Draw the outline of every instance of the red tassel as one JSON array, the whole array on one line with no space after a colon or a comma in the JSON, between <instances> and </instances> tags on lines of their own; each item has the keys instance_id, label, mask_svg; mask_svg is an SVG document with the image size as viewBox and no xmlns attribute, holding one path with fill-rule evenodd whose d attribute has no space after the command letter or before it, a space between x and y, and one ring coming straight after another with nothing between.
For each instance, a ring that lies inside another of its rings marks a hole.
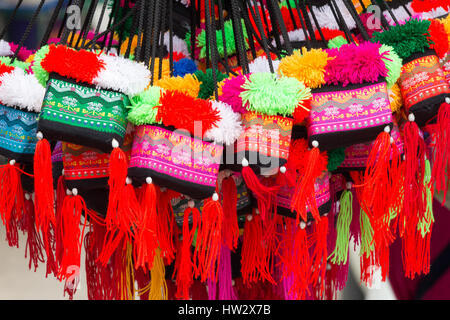
<instances>
[{"instance_id":1,"label":"red tassel","mask_svg":"<svg viewBox=\"0 0 450 320\"><path fill-rule=\"evenodd\" d=\"M63 249L64 251L63 242L63 236L61 232L62 228L62 217L63 219L62 212L63 204L66 196L66 192L67 188L66 189L64 177L62 174L58 179L57 185L56 198L56 217L55 240L55 258L58 266L60 266L63 255Z\"/></svg>"},{"instance_id":2,"label":"red tassel","mask_svg":"<svg viewBox=\"0 0 450 320\"><path fill-rule=\"evenodd\" d=\"M324 216L320 221L314 224L314 228L313 232L311 236L311 240L309 241L314 248L311 258L311 264L312 270L311 275L311 279L310 283L314 286L319 297L323 297L325 293L325 276L327 265L327 259L328 255L327 248L328 222L328 217Z\"/></svg>"},{"instance_id":3,"label":"red tassel","mask_svg":"<svg viewBox=\"0 0 450 320\"><path fill-rule=\"evenodd\" d=\"M450 169L450 104L444 102L439 109L436 126L434 152L434 161L432 171L432 178L435 183L436 192L443 192L443 205L445 201L449 183L449 177L450 173L448 169Z\"/></svg>"},{"instance_id":4,"label":"red tassel","mask_svg":"<svg viewBox=\"0 0 450 320\"><path fill-rule=\"evenodd\" d=\"M217 276L221 244L221 234L223 218L223 209L219 202L219 198L216 192L205 204L202 211L201 222L196 241L195 261L196 263L196 275L200 276L202 282L205 282L208 278L215 282L217 280Z\"/></svg>"},{"instance_id":5,"label":"red tassel","mask_svg":"<svg viewBox=\"0 0 450 320\"><path fill-rule=\"evenodd\" d=\"M141 209L136 197L135 191L131 183L128 183L123 189L121 193L121 199L117 202L117 206L116 210L110 211L105 219L108 232L107 232L102 252L99 258L101 262L105 265L107 264L112 254L123 240L126 243L131 243L134 236L133 232L137 229L137 222L138 224Z\"/></svg>"},{"instance_id":6,"label":"red tassel","mask_svg":"<svg viewBox=\"0 0 450 320\"><path fill-rule=\"evenodd\" d=\"M157 206L157 236L159 245L161 250L161 254L165 261L166 265L170 264L175 258L175 254L174 233L175 223L173 209L171 204L171 200L179 195L175 191L169 190L163 192L158 188L156 188L158 201Z\"/></svg>"},{"instance_id":7,"label":"red tassel","mask_svg":"<svg viewBox=\"0 0 450 320\"><path fill-rule=\"evenodd\" d=\"M87 212L86 206L82 197L77 194L77 190L75 188L72 194L65 197L61 213L62 217L61 230L63 245L64 250L58 275L59 280L65 280L65 289L69 294L71 298L76 291L79 280L79 276L81 260L81 251L85 228L86 226L86 219L82 230L80 231L81 216L83 211Z\"/></svg>"},{"instance_id":8,"label":"red tassel","mask_svg":"<svg viewBox=\"0 0 450 320\"><path fill-rule=\"evenodd\" d=\"M154 259L155 251L157 249L158 245L156 230L157 224L156 201L156 190L154 185L151 181L151 178L147 178L148 182L143 186L141 206L141 215L138 224L137 233L135 237L135 242L137 254L135 266L137 270L140 266L145 272L152 268Z\"/></svg>"},{"instance_id":9,"label":"red tassel","mask_svg":"<svg viewBox=\"0 0 450 320\"><path fill-rule=\"evenodd\" d=\"M197 208L189 206L184 212L182 238L180 246L180 251L178 251L177 263L174 272L174 277L176 277L177 286L176 297L180 299L188 300L190 296L189 294L189 290L193 283L193 275L194 265L192 258L191 249L195 234L199 225L200 214ZM192 229L189 231L189 216L192 212Z\"/></svg>"},{"instance_id":10,"label":"red tassel","mask_svg":"<svg viewBox=\"0 0 450 320\"><path fill-rule=\"evenodd\" d=\"M223 244L227 246L231 251L237 248L238 241L239 235L239 230L237 212L237 190L235 180L231 176L224 179L222 183L222 188L223 200L222 198L224 218L223 216L222 240Z\"/></svg>"},{"instance_id":11,"label":"red tassel","mask_svg":"<svg viewBox=\"0 0 450 320\"><path fill-rule=\"evenodd\" d=\"M247 285L254 283L260 280L264 280L275 283L269 270L269 264L267 250L268 250L263 240L263 224L260 215L255 213L247 216L247 219L245 223L241 259L241 271L244 284Z\"/></svg>"},{"instance_id":12,"label":"red tassel","mask_svg":"<svg viewBox=\"0 0 450 320\"><path fill-rule=\"evenodd\" d=\"M291 203L291 210L297 212L296 222L299 223L301 217L302 221L307 221L307 213L309 209L313 217L316 221L320 221L320 217L316 201L314 184L316 180L320 175L321 172L317 169L320 155L319 147L314 147L309 152L307 165L304 172L296 186Z\"/></svg>"},{"instance_id":13,"label":"red tassel","mask_svg":"<svg viewBox=\"0 0 450 320\"><path fill-rule=\"evenodd\" d=\"M54 196L52 170L51 149L48 141L40 136L36 145L34 157L34 176L35 198L35 220L38 231L41 231L47 258L47 275L51 273L57 275L57 268L51 242L52 238L51 229L56 225L56 219L54 209Z\"/></svg>"},{"instance_id":14,"label":"red tassel","mask_svg":"<svg viewBox=\"0 0 450 320\"><path fill-rule=\"evenodd\" d=\"M268 187L262 184L252 169L248 165L248 161L244 158L242 172L242 176L247 186L253 193L257 199L266 203L268 197L272 194L276 194L279 187Z\"/></svg>"},{"instance_id":15,"label":"red tassel","mask_svg":"<svg viewBox=\"0 0 450 320\"><path fill-rule=\"evenodd\" d=\"M20 176L18 169L15 165L15 161L12 159L10 163L5 165L0 168L0 179L1 183L0 190L0 212L3 223L6 227L8 233L11 227L15 226L17 229L17 222L21 217L24 205L23 192ZM16 221L10 221L13 219Z\"/></svg>"},{"instance_id":16,"label":"red tassel","mask_svg":"<svg viewBox=\"0 0 450 320\"><path fill-rule=\"evenodd\" d=\"M35 222L34 205L30 195L25 193L24 212L24 219L25 221L24 226L24 230L27 234L27 239L25 253L25 259L29 254L29 269L31 270L33 264L34 267L34 271L36 271L39 264L39 262L44 262L43 248L43 244L39 234L36 229Z\"/></svg>"}]
</instances>

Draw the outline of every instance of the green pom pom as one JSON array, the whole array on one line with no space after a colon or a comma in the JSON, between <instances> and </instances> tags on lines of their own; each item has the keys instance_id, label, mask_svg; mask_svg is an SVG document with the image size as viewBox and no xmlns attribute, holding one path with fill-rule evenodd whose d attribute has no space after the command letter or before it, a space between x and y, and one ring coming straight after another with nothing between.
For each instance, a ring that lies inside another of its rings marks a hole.
<instances>
[{"instance_id":1,"label":"green pom pom","mask_svg":"<svg viewBox=\"0 0 450 320\"><path fill-rule=\"evenodd\" d=\"M391 46L385 45L383 44L380 48L380 54L383 54L384 52L388 52L388 54L383 56L383 60L388 71L388 75L386 79L388 89L392 88L392 87L397 81L400 76L403 62L399 56Z\"/></svg>"},{"instance_id":2,"label":"green pom pom","mask_svg":"<svg viewBox=\"0 0 450 320\"><path fill-rule=\"evenodd\" d=\"M0 57L0 62L6 65L15 67L20 68L26 71L29 68L30 64L31 63L20 61L17 59L12 63L11 64L12 58L8 57Z\"/></svg>"},{"instance_id":3,"label":"green pom pom","mask_svg":"<svg viewBox=\"0 0 450 320\"><path fill-rule=\"evenodd\" d=\"M197 70L194 74L201 83L198 98L203 99L208 99L212 96L214 95L214 87L215 89L213 76L212 69L208 69L207 68L206 73L200 70ZM216 79L217 83L221 82L223 79L227 78L227 75L222 73L217 70L216 71Z\"/></svg>"},{"instance_id":4,"label":"green pom pom","mask_svg":"<svg viewBox=\"0 0 450 320\"><path fill-rule=\"evenodd\" d=\"M339 48L344 45L349 43L348 42L343 36L338 36L334 38L329 40L328 43L328 48L331 49L335 48Z\"/></svg>"},{"instance_id":5,"label":"green pom pom","mask_svg":"<svg viewBox=\"0 0 450 320\"><path fill-rule=\"evenodd\" d=\"M335 149L328 151L328 163L327 168L329 172L331 172L337 169L342 163L345 159L345 148L337 148L339 149Z\"/></svg>"},{"instance_id":6,"label":"green pom pom","mask_svg":"<svg viewBox=\"0 0 450 320\"><path fill-rule=\"evenodd\" d=\"M374 32L371 41L374 42L378 42L393 47L394 51L403 59L410 57L412 54L422 52L430 48L430 44L427 38L429 35L428 29L431 22L427 20L410 19L405 24L393 26L388 30L381 32Z\"/></svg>"},{"instance_id":7,"label":"green pom pom","mask_svg":"<svg viewBox=\"0 0 450 320\"><path fill-rule=\"evenodd\" d=\"M149 88L143 92L131 98L130 101L131 106L127 106L130 110L128 114L128 120L135 125L143 125L156 123L156 118L158 110L155 107L159 105L159 102L161 94L161 88L154 86Z\"/></svg>"},{"instance_id":8,"label":"green pom pom","mask_svg":"<svg viewBox=\"0 0 450 320\"><path fill-rule=\"evenodd\" d=\"M232 20L227 20L224 24L223 33L224 31L227 51L228 56L235 54L237 52L235 44L234 30L233 29ZM197 47L200 48L199 58L203 60L206 56L206 31L203 29L197 37L196 42ZM223 42L223 35L222 30L216 30L216 41L217 49L221 58L225 57ZM241 20L242 29L244 34L244 43L247 51L249 47L247 40L248 36L245 27L244 21ZM185 37L187 43L190 48L190 34Z\"/></svg>"},{"instance_id":9,"label":"green pom pom","mask_svg":"<svg viewBox=\"0 0 450 320\"><path fill-rule=\"evenodd\" d=\"M244 90L240 95L244 105L247 105L247 110L269 115L276 115L291 116L300 101L311 97L311 91L301 82L294 78L286 77L277 78L275 74L269 73L252 73L242 87Z\"/></svg>"},{"instance_id":10,"label":"green pom pom","mask_svg":"<svg viewBox=\"0 0 450 320\"><path fill-rule=\"evenodd\" d=\"M49 52L49 46L47 45L41 48L35 53L34 60L32 67L32 70L35 76L38 81L42 86L46 87L48 79L49 79L49 73L41 66L41 62Z\"/></svg>"}]
</instances>

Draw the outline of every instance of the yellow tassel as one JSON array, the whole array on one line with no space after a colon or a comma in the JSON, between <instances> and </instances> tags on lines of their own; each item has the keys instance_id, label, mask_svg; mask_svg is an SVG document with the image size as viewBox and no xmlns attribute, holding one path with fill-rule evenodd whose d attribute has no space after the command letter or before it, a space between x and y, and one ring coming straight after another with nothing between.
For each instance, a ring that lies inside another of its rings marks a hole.
<instances>
[{"instance_id":1,"label":"yellow tassel","mask_svg":"<svg viewBox=\"0 0 450 320\"><path fill-rule=\"evenodd\" d=\"M158 248L156 251L153 264L153 268L151 270L151 279L149 296L149 300L167 300L168 298L167 291L168 293L167 284L165 278L165 268L163 260L161 256L161 250Z\"/></svg>"},{"instance_id":2,"label":"yellow tassel","mask_svg":"<svg viewBox=\"0 0 450 320\"><path fill-rule=\"evenodd\" d=\"M178 76L176 77L169 77L161 79L156 81L155 85L167 90L178 91L197 99L200 90L200 86L201 82L192 74L188 74L183 77ZM157 73L154 74L157 75Z\"/></svg>"},{"instance_id":3,"label":"yellow tassel","mask_svg":"<svg viewBox=\"0 0 450 320\"><path fill-rule=\"evenodd\" d=\"M302 51L296 50L293 54L282 59L280 63L279 70L280 75L296 78L298 80L302 82L308 87L312 89L320 87L325 83L324 75L326 66L329 60L334 59L328 56L327 52L321 49L312 49L308 51L306 48L302 48Z\"/></svg>"},{"instance_id":4,"label":"yellow tassel","mask_svg":"<svg viewBox=\"0 0 450 320\"><path fill-rule=\"evenodd\" d=\"M132 246L129 242L126 246L125 252L123 258L123 263L125 267L125 272L121 274L120 280L118 284L119 288L120 296L121 300L135 300L135 286L134 270L132 252Z\"/></svg>"},{"instance_id":5,"label":"yellow tassel","mask_svg":"<svg viewBox=\"0 0 450 320\"><path fill-rule=\"evenodd\" d=\"M169 78L170 76L170 64L169 59L163 59L162 62L162 70L160 79L159 77L159 68L160 62L158 57L157 56L154 60L154 69L153 76L155 80L154 79L155 82L161 79ZM151 59L148 63L148 66L151 66Z\"/></svg>"},{"instance_id":6,"label":"yellow tassel","mask_svg":"<svg viewBox=\"0 0 450 320\"><path fill-rule=\"evenodd\" d=\"M126 38L123 42L120 49L120 53L122 56L125 55L126 52L128 47L129 39L130 38ZM137 42L138 36L136 35L135 34L132 40L131 48L130 53L132 55L134 55L135 51L135 49L137 46ZM141 37L142 39L142 36Z\"/></svg>"}]
</instances>

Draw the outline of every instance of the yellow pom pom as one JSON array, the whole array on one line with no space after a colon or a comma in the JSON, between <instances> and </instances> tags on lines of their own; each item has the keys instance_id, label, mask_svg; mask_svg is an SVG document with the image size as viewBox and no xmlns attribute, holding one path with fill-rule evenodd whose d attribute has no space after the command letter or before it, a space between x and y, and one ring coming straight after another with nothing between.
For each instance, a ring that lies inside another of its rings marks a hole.
<instances>
[{"instance_id":1,"label":"yellow pom pom","mask_svg":"<svg viewBox=\"0 0 450 320\"><path fill-rule=\"evenodd\" d=\"M390 106L393 113L398 112L401 108L403 104L402 96L401 94L400 87L397 85L399 84L395 84L388 90L389 96Z\"/></svg>"},{"instance_id":2,"label":"yellow pom pom","mask_svg":"<svg viewBox=\"0 0 450 320\"><path fill-rule=\"evenodd\" d=\"M195 76L191 74L188 74L183 77L172 77L164 78L160 80L156 81L155 85L167 90L178 91L195 98L199 95L200 85L201 84Z\"/></svg>"},{"instance_id":3,"label":"yellow pom pom","mask_svg":"<svg viewBox=\"0 0 450 320\"><path fill-rule=\"evenodd\" d=\"M293 55L283 58L280 63L279 70L280 75L288 77L292 77L304 83L308 88L317 88L322 86L325 82L324 76L326 64L334 58L329 57L327 52L321 49L312 49L308 51L306 48L302 48L302 51L298 50L294 51Z\"/></svg>"},{"instance_id":4,"label":"yellow pom pom","mask_svg":"<svg viewBox=\"0 0 450 320\"><path fill-rule=\"evenodd\" d=\"M440 20L441 23L443 24L448 37L449 43L450 41L450 15L447 16L447 17Z\"/></svg>"}]
</instances>

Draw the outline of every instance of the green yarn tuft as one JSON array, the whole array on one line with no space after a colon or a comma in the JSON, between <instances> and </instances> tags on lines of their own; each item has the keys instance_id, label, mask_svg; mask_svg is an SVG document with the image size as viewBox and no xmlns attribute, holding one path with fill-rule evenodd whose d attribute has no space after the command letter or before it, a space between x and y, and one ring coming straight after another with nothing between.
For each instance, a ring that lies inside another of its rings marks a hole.
<instances>
[{"instance_id":1,"label":"green yarn tuft","mask_svg":"<svg viewBox=\"0 0 450 320\"><path fill-rule=\"evenodd\" d=\"M342 163L345 159L345 148L337 148L339 149L335 149L328 151L328 163L327 168L329 172L331 172L337 169Z\"/></svg>"},{"instance_id":2,"label":"green yarn tuft","mask_svg":"<svg viewBox=\"0 0 450 320\"><path fill-rule=\"evenodd\" d=\"M244 105L246 105L248 111L252 111L268 115L274 115L291 116L300 101L311 98L311 91L301 82L294 78L284 77L277 79L276 75L269 73L252 73L242 87L244 90L240 95Z\"/></svg>"},{"instance_id":3,"label":"green yarn tuft","mask_svg":"<svg viewBox=\"0 0 450 320\"><path fill-rule=\"evenodd\" d=\"M423 52L431 46L427 38L429 35L428 29L430 25L430 21L426 20L410 19L405 24L393 26L388 30L381 32L374 32L371 41L374 42L379 42L386 45L391 46L400 58L404 59L409 57L415 53Z\"/></svg>"},{"instance_id":4,"label":"green yarn tuft","mask_svg":"<svg viewBox=\"0 0 450 320\"><path fill-rule=\"evenodd\" d=\"M372 241L374 232L367 214L364 210L360 209L360 221L361 239L360 256L366 255L364 256L369 257L371 252L374 250L374 245Z\"/></svg>"},{"instance_id":5,"label":"green yarn tuft","mask_svg":"<svg viewBox=\"0 0 450 320\"><path fill-rule=\"evenodd\" d=\"M6 65L15 67L23 69L25 71L29 68L30 64L31 63L21 61L17 59L11 64L12 58L8 57L0 57L0 62Z\"/></svg>"},{"instance_id":6,"label":"green yarn tuft","mask_svg":"<svg viewBox=\"0 0 450 320\"><path fill-rule=\"evenodd\" d=\"M349 43L348 42L343 36L338 36L334 38L333 38L328 41L328 48L331 49L335 48L339 48L344 45Z\"/></svg>"},{"instance_id":7,"label":"green yarn tuft","mask_svg":"<svg viewBox=\"0 0 450 320\"><path fill-rule=\"evenodd\" d=\"M232 20L227 20L224 24L223 31L225 35L225 39L227 51L227 56L232 55L237 52L235 42L234 30L233 29ZM196 39L196 44L198 48L200 48L199 58L203 60L206 56L206 30L202 30ZM225 57L223 42L223 37L222 30L216 30L216 41L217 49L221 58ZM248 41L246 41L248 37L247 32L245 26L244 20L241 20L242 29L244 34L244 43L247 50L249 48ZM190 34L185 36L186 41L189 45L187 46L190 47Z\"/></svg>"},{"instance_id":8,"label":"green yarn tuft","mask_svg":"<svg viewBox=\"0 0 450 320\"><path fill-rule=\"evenodd\" d=\"M34 60L32 67L32 70L35 76L38 81L42 86L46 87L48 79L49 79L49 74L46 70L42 68L41 63L41 62L49 52L49 46L47 45L41 48L35 53Z\"/></svg>"},{"instance_id":9,"label":"green yarn tuft","mask_svg":"<svg viewBox=\"0 0 450 320\"><path fill-rule=\"evenodd\" d=\"M161 92L161 88L154 86L149 88L140 94L135 96L130 99L131 106L128 106L129 110L128 116L128 120L135 125L146 125L156 123L156 116L158 111L155 107L159 105L160 98Z\"/></svg>"},{"instance_id":10,"label":"green yarn tuft","mask_svg":"<svg viewBox=\"0 0 450 320\"><path fill-rule=\"evenodd\" d=\"M337 234L336 245L334 250L330 256L332 264L336 264L345 265L347 262L349 245L350 237L350 226L352 219L352 206L353 196L351 191L345 190L342 194L340 200L340 210L338 215L336 229L337 227Z\"/></svg>"},{"instance_id":11,"label":"green yarn tuft","mask_svg":"<svg viewBox=\"0 0 450 320\"><path fill-rule=\"evenodd\" d=\"M207 68L206 73L200 70L197 70L194 74L201 83L198 98L203 99L208 99L212 96L214 95L215 86L213 76L212 69L208 69ZM220 72L220 71L216 70L216 79L217 83L221 82L223 79L227 78L227 75Z\"/></svg>"},{"instance_id":12,"label":"green yarn tuft","mask_svg":"<svg viewBox=\"0 0 450 320\"><path fill-rule=\"evenodd\" d=\"M383 60L388 71L388 75L386 79L388 89L392 88L392 87L397 81L400 76L403 61L395 51L393 47L383 44L382 45L379 50L380 54L387 52L389 53L387 55L383 56Z\"/></svg>"}]
</instances>

